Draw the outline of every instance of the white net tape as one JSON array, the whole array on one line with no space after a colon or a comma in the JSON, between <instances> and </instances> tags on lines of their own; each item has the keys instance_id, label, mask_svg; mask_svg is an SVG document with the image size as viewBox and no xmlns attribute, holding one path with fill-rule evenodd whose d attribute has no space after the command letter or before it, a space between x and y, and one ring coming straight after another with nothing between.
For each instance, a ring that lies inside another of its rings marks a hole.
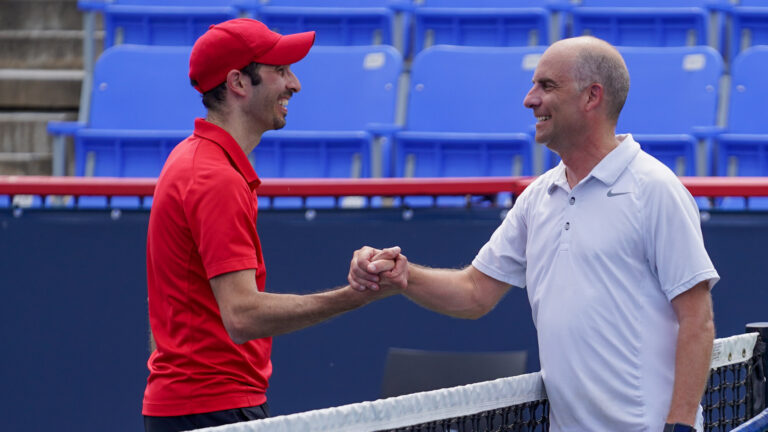
<instances>
[{"instance_id":1,"label":"white net tape","mask_svg":"<svg viewBox=\"0 0 768 432\"><path fill-rule=\"evenodd\" d=\"M289 415L198 430L209 432L253 432L257 431L286 432L301 431L306 432L319 431L360 432L395 428L447 418L463 416L531 401L545 399L546 395L540 373L536 372L530 374L456 387L412 394Z\"/></svg>"},{"instance_id":2,"label":"white net tape","mask_svg":"<svg viewBox=\"0 0 768 432\"><path fill-rule=\"evenodd\" d=\"M730 337L715 340L711 360L711 368L713 369L731 364L743 362L752 357L754 348L757 340L757 333L747 333Z\"/></svg>"}]
</instances>

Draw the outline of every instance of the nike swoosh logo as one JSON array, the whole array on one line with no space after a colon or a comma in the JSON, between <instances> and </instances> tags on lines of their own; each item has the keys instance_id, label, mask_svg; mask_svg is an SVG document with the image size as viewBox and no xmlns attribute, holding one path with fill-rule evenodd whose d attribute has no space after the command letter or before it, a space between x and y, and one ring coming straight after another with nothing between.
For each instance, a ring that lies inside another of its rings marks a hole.
<instances>
[{"instance_id":1,"label":"nike swoosh logo","mask_svg":"<svg viewBox=\"0 0 768 432\"><path fill-rule=\"evenodd\" d=\"M612 189L607 192L607 197L613 197L628 194L632 192L613 192Z\"/></svg>"}]
</instances>

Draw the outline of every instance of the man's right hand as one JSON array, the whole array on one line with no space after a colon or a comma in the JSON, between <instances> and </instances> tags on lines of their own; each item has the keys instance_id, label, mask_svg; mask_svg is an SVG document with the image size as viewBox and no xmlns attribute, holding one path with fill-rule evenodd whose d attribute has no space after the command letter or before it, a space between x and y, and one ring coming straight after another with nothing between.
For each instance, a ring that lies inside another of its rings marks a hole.
<instances>
[{"instance_id":1,"label":"man's right hand","mask_svg":"<svg viewBox=\"0 0 768 432\"><path fill-rule=\"evenodd\" d=\"M354 252L349 271L348 280L352 288L361 291L368 289L375 291L382 289L404 290L407 286L408 272L408 260L401 252L401 248L396 246L382 250L366 246Z\"/></svg>"}]
</instances>

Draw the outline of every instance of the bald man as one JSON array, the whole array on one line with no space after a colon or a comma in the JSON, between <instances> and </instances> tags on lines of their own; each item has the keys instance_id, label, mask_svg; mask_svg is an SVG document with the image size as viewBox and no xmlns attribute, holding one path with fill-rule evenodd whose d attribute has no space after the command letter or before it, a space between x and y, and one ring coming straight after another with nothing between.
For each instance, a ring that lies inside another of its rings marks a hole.
<instances>
[{"instance_id":1,"label":"bald man","mask_svg":"<svg viewBox=\"0 0 768 432\"><path fill-rule=\"evenodd\" d=\"M455 317L475 319L489 312L512 286L526 287L538 336L542 372L551 406L551 431L701 431L700 401L706 384L714 336L713 316L710 289L720 279L705 250L696 203L671 170L643 151L630 134L617 136L614 131L629 90L629 73L617 49L594 37L580 37L556 42L544 52L533 75L533 85L523 102L537 118L535 139L557 153L563 162L536 179L521 195L496 232L478 253L471 265L461 270L431 269L408 263L406 296L428 309ZM364 248L356 252L348 277L353 288L370 289L387 282L389 274L380 274L378 249Z\"/></svg>"}]
</instances>

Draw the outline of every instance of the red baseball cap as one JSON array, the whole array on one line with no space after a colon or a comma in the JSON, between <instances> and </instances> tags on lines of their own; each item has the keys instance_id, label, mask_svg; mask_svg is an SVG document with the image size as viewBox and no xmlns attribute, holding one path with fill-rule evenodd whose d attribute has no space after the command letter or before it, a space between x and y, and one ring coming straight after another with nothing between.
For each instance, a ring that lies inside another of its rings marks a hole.
<instances>
[{"instance_id":1,"label":"red baseball cap","mask_svg":"<svg viewBox=\"0 0 768 432\"><path fill-rule=\"evenodd\" d=\"M297 62L306 56L315 40L315 31L284 35L272 31L265 25L257 20L246 18L238 18L214 25L196 41L191 51L189 77L198 83L195 87L199 92L204 93L216 87L225 81L230 70L243 68L252 62L273 65L289 65Z\"/></svg>"}]
</instances>

